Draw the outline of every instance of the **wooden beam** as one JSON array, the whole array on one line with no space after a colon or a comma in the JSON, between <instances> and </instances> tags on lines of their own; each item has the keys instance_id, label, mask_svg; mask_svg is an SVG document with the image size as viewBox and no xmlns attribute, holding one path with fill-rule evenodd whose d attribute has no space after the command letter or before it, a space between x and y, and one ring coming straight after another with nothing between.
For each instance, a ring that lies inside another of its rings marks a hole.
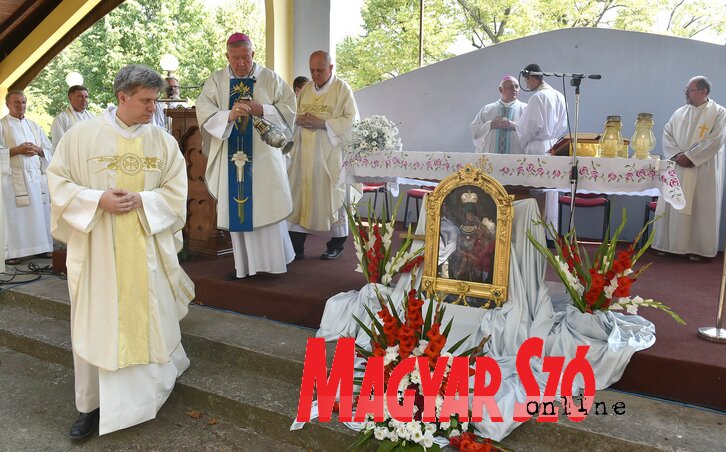
<instances>
[{"instance_id":1,"label":"wooden beam","mask_svg":"<svg viewBox=\"0 0 726 452\"><path fill-rule=\"evenodd\" d=\"M24 88L26 86L17 83L31 68L50 52L53 47L77 25L99 4L102 0L63 0L34 30L30 31L27 37L0 63L0 87ZM54 56L53 54L47 61Z\"/></svg>"}]
</instances>

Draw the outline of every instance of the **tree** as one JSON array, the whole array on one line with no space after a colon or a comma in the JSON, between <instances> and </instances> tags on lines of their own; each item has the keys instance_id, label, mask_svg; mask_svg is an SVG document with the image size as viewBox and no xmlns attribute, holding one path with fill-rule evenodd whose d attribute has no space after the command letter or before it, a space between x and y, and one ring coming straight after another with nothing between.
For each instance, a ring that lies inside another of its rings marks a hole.
<instances>
[{"instance_id":1,"label":"tree","mask_svg":"<svg viewBox=\"0 0 726 452\"><path fill-rule=\"evenodd\" d=\"M417 68L418 12L419 1L425 1L425 63L430 64L452 56L447 49L454 40L464 38L472 43L473 48L480 48L509 40L556 29L578 27L596 27L660 33L691 38L706 32L723 34L726 29L725 1L719 0L469 0L365 0L362 12L364 36L347 36L337 47L338 72L357 89Z\"/></svg>"},{"instance_id":2,"label":"tree","mask_svg":"<svg viewBox=\"0 0 726 452\"><path fill-rule=\"evenodd\" d=\"M120 68L131 63L143 64L159 70L160 57L168 52L178 57L180 64L174 75L179 78L181 86L202 85L212 71L225 66L224 43L230 31L244 31L251 35L256 44L256 60L264 63L264 15L255 0L226 0L214 10L207 9L202 0L127 0L76 39L44 68L28 87L29 108L27 114L48 132L53 117L67 107L67 87L64 80L68 72L76 71L82 74L91 98L90 110L97 113L115 101L112 87L114 78ZM200 90L182 90L181 95L196 98Z\"/></svg>"},{"instance_id":3,"label":"tree","mask_svg":"<svg viewBox=\"0 0 726 452\"><path fill-rule=\"evenodd\" d=\"M419 0L367 0L363 7L362 16L365 35L358 37L348 37L336 48L338 73L355 89L413 70L418 67ZM461 22L452 0L426 0L424 18L424 38L423 58L424 64L431 64L454 55L447 50L461 33Z\"/></svg>"}]
</instances>

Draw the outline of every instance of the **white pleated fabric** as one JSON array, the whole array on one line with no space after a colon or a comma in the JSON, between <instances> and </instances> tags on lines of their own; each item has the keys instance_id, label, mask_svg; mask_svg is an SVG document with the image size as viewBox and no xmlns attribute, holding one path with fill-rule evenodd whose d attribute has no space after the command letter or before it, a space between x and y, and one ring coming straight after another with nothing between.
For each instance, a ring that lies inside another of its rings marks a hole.
<instances>
[{"instance_id":1,"label":"white pleated fabric","mask_svg":"<svg viewBox=\"0 0 726 452\"><path fill-rule=\"evenodd\" d=\"M288 233L286 221L282 221L272 225L256 229L250 232L230 232L233 246L236 275L240 278L260 272L278 274L287 272L287 265L295 259L295 253Z\"/></svg>"}]
</instances>

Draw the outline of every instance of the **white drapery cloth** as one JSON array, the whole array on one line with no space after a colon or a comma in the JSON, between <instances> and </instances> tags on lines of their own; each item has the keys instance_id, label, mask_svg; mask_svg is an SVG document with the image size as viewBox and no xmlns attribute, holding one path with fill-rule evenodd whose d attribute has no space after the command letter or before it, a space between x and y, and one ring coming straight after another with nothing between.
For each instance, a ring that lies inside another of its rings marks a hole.
<instances>
[{"instance_id":1,"label":"white drapery cloth","mask_svg":"<svg viewBox=\"0 0 726 452\"><path fill-rule=\"evenodd\" d=\"M453 319L453 324L444 350L468 335L468 339L460 346L459 351L476 346L487 336L492 335L486 347L487 355L496 359L502 372L502 383L495 397L504 422L492 422L485 413L484 422L473 424L480 434L498 441L504 438L521 423L513 421L514 402L526 402L526 395L516 368L516 355L522 343L530 337L541 337L545 343L544 355L564 356L567 364L574 356L578 345L590 345L587 357L593 368L596 380L596 390L605 389L619 379L634 352L648 348L655 343L655 329L652 323L639 316L626 315L615 312L581 313L574 308L560 284L545 283L546 260L526 238L526 231L530 230L540 243L544 243L545 233L543 227L532 223L540 218L535 200L528 199L514 202L515 210L511 245L508 301L500 308L488 310L448 304L442 325ZM358 312L359 308L350 304L360 303L365 294L356 295L349 292L329 299L318 336L333 340L340 336L329 333L336 331L352 335L353 329L346 318L333 317L332 313ZM403 275L391 291L393 299L401 312L405 293L410 287L411 275ZM532 372L543 394L548 374L541 371L541 360L532 359ZM370 347L369 339L365 332L358 329L355 335L357 345ZM425 233L425 206L417 226L417 234ZM381 309L376 301L365 300L372 312ZM577 395L582 385L576 378L573 393ZM424 313L428 308L429 301L424 302ZM422 246L422 242L414 242L413 247Z\"/></svg>"}]
</instances>

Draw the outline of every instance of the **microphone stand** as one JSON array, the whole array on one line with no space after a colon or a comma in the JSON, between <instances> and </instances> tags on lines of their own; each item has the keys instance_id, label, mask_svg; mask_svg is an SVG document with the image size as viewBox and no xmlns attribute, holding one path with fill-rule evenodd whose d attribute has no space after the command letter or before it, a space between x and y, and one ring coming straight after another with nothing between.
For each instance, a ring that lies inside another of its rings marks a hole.
<instances>
[{"instance_id":1,"label":"microphone stand","mask_svg":"<svg viewBox=\"0 0 726 452\"><path fill-rule=\"evenodd\" d=\"M541 72L521 71L525 77L532 75L562 77L571 77L570 84L575 87L575 128L574 139L572 139L572 161L569 181L571 191L570 212L569 231L574 230L575 205L577 188L579 177L577 150L580 103L580 88L581 82L584 78L595 79L601 79L601 75L597 74L569 73Z\"/></svg>"},{"instance_id":2,"label":"microphone stand","mask_svg":"<svg viewBox=\"0 0 726 452\"><path fill-rule=\"evenodd\" d=\"M570 80L570 84L575 87L575 128L573 144L573 152L570 175L571 200L570 203L570 218L568 231L574 231L575 206L576 196L579 175L577 155L578 133L579 121L580 99L580 85L583 77L574 77Z\"/></svg>"}]
</instances>

